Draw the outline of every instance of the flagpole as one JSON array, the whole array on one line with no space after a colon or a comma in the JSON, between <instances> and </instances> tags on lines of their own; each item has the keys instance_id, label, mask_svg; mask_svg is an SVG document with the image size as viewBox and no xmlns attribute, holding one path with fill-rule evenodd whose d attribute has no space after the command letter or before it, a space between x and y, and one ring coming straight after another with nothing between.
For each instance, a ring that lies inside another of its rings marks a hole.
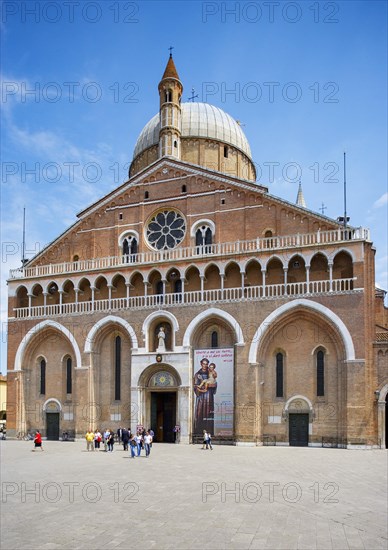
<instances>
[{"instance_id":1,"label":"flagpole","mask_svg":"<svg viewBox=\"0 0 388 550\"><path fill-rule=\"evenodd\" d=\"M24 267L25 259L25 207L23 207L23 229L22 248L22 259L21 257L22 264Z\"/></svg>"},{"instance_id":2,"label":"flagpole","mask_svg":"<svg viewBox=\"0 0 388 550\"><path fill-rule=\"evenodd\" d=\"M346 152L344 152L344 162L343 166L344 174L344 227L346 230L347 226L347 217L346 194Z\"/></svg>"}]
</instances>

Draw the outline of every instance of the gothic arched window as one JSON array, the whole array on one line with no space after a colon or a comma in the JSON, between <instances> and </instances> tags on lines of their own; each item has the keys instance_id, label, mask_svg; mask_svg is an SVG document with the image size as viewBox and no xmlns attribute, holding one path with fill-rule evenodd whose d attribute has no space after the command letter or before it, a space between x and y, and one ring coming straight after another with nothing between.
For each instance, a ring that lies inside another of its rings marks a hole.
<instances>
[{"instance_id":1,"label":"gothic arched window","mask_svg":"<svg viewBox=\"0 0 388 550\"><path fill-rule=\"evenodd\" d=\"M71 395L72 391L72 359L69 357L66 362L66 393Z\"/></svg>"},{"instance_id":2,"label":"gothic arched window","mask_svg":"<svg viewBox=\"0 0 388 550\"><path fill-rule=\"evenodd\" d=\"M121 398L121 336L116 336L115 341L115 395L114 400L120 400Z\"/></svg>"},{"instance_id":3,"label":"gothic arched window","mask_svg":"<svg viewBox=\"0 0 388 550\"><path fill-rule=\"evenodd\" d=\"M317 386L317 396L324 396L324 352L321 350L317 352L316 359L316 366Z\"/></svg>"},{"instance_id":4,"label":"gothic arched window","mask_svg":"<svg viewBox=\"0 0 388 550\"><path fill-rule=\"evenodd\" d=\"M40 394L45 396L46 392L46 363L45 359L41 359L40 364Z\"/></svg>"},{"instance_id":5,"label":"gothic arched window","mask_svg":"<svg viewBox=\"0 0 388 550\"><path fill-rule=\"evenodd\" d=\"M210 227L204 225L197 229L195 236L196 246L200 248L196 251L199 253L211 253L211 248L213 237L212 231Z\"/></svg>"},{"instance_id":6,"label":"gothic arched window","mask_svg":"<svg viewBox=\"0 0 388 550\"><path fill-rule=\"evenodd\" d=\"M136 256L138 252L138 242L137 238L133 235L126 235L122 242L122 254L126 263L132 262L136 261Z\"/></svg>"},{"instance_id":7,"label":"gothic arched window","mask_svg":"<svg viewBox=\"0 0 388 550\"><path fill-rule=\"evenodd\" d=\"M276 397L283 397L283 390L284 362L284 358L283 354L279 352L279 353L276 354Z\"/></svg>"},{"instance_id":8,"label":"gothic arched window","mask_svg":"<svg viewBox=\"0 0 388 550\"><path fill-rule=\"evenodd\" d=\"M211 347L213 348L217 348L218 346L218 333L217 331L213 331L211 335Z\"/></svg>"}]
</instances>

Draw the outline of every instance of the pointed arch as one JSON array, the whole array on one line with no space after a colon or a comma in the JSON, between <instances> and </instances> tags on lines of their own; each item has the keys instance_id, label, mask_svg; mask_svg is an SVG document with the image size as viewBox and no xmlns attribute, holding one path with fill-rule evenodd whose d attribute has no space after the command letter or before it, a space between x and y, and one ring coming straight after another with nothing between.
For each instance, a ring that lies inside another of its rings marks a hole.
<instances>
[{"instance_id":1,"label":"pointed arch","mask_svg":"<svg viewBox=\"0 0 388 550\"><path fill-rule=\"evenodd\" d=\"M79 347L73 335L66 327L55 321L50 320L46 320L29 329L30 330L23 338L19 346L15 357L14 368L15 371L22 371L22 363L25 352L29 344L38 333L49 328L56 330L64 335L70 343L73 349L76 361L76 368L81 368L82 364L81 359L81 355Z\"/></svg>"},{"instance_id":2,"label":"pointed arch","mask_svg":"<svg viewBox=\"0 0 388 550\"><path fill-rule=\"evenodd\" d=\"M355 360L355 353L353 341L348 329L338 315L328 308L318 303L303 299L296 299L280 307L271 313L261 324L255 333L249 351L249 363L254 365L257 361L257 354L259 346L275 322L287 313L291 312L297 308L303 308L318 313L324 317L327 322L336 328L342 340L344 347L347 361Z\"/></svg>"},{"instance_id":3,"label":"pointed arch","mask_svg":"<svg viewBox=\"0 0 388 550\"><path fill-rule=\"evenodd\" d=\"M117 316L109 315L96 323L89 332L85 342L84 353L91 353L93 350L93 346L96 336L100 330L104 327L109 324L117 324L124 328L130 337L132 344L132 349L137 351L138 347L138 342L135 331L129 323L123 319Z\"/></svg>"},{"instance_id":4,"label":"pointed arch","mask_svg":"<svg viewBox=\"0 0 388 550\"><path fill-rule=\"evenodd\" d=\"M234 331L236 338L236 345L241 346L245 344L242 330L240 325L236 319L232 315L225 311L215 308L209 308L198 315L190 322L187 328L183 338L183 347L189 347L193 335L197 327L201 323L206 319L213 316L221 318L225 321L231 326Z\"/></svg>"}]
</instances>

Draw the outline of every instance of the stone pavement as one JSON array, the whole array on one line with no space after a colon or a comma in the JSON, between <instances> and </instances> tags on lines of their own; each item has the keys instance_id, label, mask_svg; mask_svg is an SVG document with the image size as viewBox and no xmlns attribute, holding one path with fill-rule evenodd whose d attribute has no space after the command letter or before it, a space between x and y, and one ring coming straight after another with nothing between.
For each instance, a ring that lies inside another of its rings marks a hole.
<instances>
[{"instance_id":1,"label":"stone pavement","mask_svg":"<svg viewBox=\"0 0 388 550\"><path fill-rule=\"evenodd\" d=\"M86 452L84 442L44 442L44 451L31 452L33 442L17 441L1 441L1 548L5 550L18 549L100 549L104 548L175 549L387 549L387 451L307 448L215 446L213 451L204 451L198 446L154 444L150 458L129 459L117 444L114 453Z\"/></svg>"}]
</instances>

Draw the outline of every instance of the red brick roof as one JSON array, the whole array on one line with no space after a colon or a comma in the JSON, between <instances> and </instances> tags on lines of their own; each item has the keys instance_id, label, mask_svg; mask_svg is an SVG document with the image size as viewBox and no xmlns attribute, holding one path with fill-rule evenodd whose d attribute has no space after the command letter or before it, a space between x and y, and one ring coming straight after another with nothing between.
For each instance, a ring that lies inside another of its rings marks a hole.
<instances>
[{"instance_id":1,"label":"red brick roof","mask_svg":"<svg viewBox=\"0 0 388 550\"><path fill-rule=\"evenodd\" d=\"M170 54L170 57L166 66L166 68L163 75L162 80L168 78L174 78L178 80L179 80L179 76L176 69L172 56Z\"/></svg>"}]
</instances>

